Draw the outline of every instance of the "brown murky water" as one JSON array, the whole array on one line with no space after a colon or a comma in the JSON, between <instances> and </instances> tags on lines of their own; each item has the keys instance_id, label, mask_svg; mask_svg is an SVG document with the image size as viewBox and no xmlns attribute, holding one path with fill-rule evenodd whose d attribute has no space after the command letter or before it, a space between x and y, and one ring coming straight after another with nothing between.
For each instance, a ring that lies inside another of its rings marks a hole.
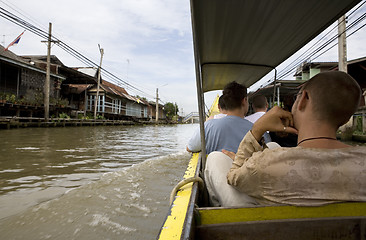
<instances>
[{"instance_id":1,"label":"brown murky water","mask_svg":"<svg viewBox=\"0 0 366 240\"><path fill-rule=\"evenodd\" d=\"M0 131L0 239L155 239L168 211L168 197L172 188L182 177L190 157L184 150L187 142L197 125L176 125L178 126L90 127L60 128L36 128L4 130Z\"/></svg>"}]
</instances>

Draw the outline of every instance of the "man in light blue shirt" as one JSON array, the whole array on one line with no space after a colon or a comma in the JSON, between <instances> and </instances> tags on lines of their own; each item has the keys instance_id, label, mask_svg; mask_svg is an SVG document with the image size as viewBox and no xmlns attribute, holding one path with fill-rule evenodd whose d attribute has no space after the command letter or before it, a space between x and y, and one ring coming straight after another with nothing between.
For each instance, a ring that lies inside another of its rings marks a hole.
<instances>
[{"instance_id":1,"label":"man in light blue shirt","mask_svg":"<svg viewBox=\"0 0 366 240\"><path fill-rule=\"evenodd\" d=\"M206 151L206 155L214 151L220 151L225 150L236 153L240 143L248 131L251 130L253 124L244 118L248 110L247 90L246 87L235 82L231 82L225 86L222 97L227 110L227 116L219 119L208 120L205 124ZM187 151L192 152L197 152L201 151L200 135L199 130L194 133L187 146ZM265 141L269 143L270 139L268 134L265 134Z\"/></svg>"}]
</instances>

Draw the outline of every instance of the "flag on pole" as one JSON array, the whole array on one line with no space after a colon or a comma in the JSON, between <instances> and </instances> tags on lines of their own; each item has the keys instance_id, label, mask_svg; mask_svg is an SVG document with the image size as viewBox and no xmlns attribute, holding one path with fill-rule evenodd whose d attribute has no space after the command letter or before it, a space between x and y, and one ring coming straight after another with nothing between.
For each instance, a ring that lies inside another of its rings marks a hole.
<instances>
[{"instance_id":1,"label":"flag on pole","mask_svg":"<svg viewBox=\"0 0 366 240\"><path fill-rule=\"evenodd\" d=\"M7 51L9 47L13 46L14 44L18 44L22 35L24 34L25 30L16 38L16 39L7 46L7 48L5 48L5 51Z\"/></svg>"}]
</instances>

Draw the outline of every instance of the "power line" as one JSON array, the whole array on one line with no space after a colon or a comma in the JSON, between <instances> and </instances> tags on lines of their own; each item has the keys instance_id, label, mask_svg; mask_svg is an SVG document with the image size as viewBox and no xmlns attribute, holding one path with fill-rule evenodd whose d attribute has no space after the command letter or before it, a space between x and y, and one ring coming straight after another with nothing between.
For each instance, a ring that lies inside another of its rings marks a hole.
<instances>
[{"instance_id":1,"label":"power line","mask_svg":"<svg viewBox=\"0 0 366 240\"><path fill-rule=\"evenodd\" d=\"M47 32L38 27L35 26L12 13L5 9L0 6L0 16L8 20L21 27L26 29L44 39L47 39ZM72 56L86 65L90 67L100 67L96 63L89 58L79 52L63 41L56 37L52 36L56 41L58 41L57 45ZM103 75L108 77L110 80L118 85L124 85L128 89L139 92L152 98L155 98L150 94L146 93L133 85L125 81L108 70L105 67L100 68L104 71ZM24 15L17 11L19 13L24 16Z\"/></svg>"},{"instance_id":2,"label":"power line","mask_svg":"<svg viewBox=\"0 0 366 240\"><path fill-rule=\"evenodd\" d=\"M311 57L312 57L324 49L332 43L337 40L338 36L338 33L335 35L330 39L321 45L316 49L312 52L308 53L303 59L297 58L298 59L299 59L296 65L289 66L278 72L278 79L281 79L286 76L295 69L298 65L298 64ZM356 26L358 24L364 20L365 20L366 16L366 13L364 13L347 27L345 30L345 32L350 30ZM318 54L316 58L320 56ZM348 38L350 35L347 36L347 37ZM357 32L359 30L358 28ZM338 43L334 44L337 45L337 44Z\"/></svg>"},{"instance_id":3,"label":"power line","mask_svg":"<svg viewBox=\"0 0 366 240\"><path fill-rule=\"evenodd\" d=\"M311 50L318 43L333 31L338 25L338 24L334 27L323 36L305 52L299 56L280 71L279 71L277 75L277 79L282 79L290 74L293 70L297 68L299 64L305 61L310 58L315 59L319 57L325 53L338 44L337 42L329 47L327 47L331 44L338 38L338 33L335 34L329 39L323 43L314 50L310 52L307 51ZM364 13L348 25L345 31L349 31L358 25L366 19L366 13ZM349 18L366 3L366 1L362 1L364 2L358 6L358 7L349 14L347 18ZM347 38L349 37L361 29L366 26L366 24L364 24L358 28L349 34L348 34ZM270 78L264 85L266 86L274 81L274 78ZM264 87L262 83L260 87Z\"/></svg>"}]
</instances>

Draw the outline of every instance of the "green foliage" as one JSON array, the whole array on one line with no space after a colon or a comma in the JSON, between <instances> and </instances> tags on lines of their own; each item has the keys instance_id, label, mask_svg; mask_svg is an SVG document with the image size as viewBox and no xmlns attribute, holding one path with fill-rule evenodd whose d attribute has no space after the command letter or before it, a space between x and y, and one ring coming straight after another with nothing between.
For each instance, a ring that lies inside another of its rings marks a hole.
<instances>
[{"instance_id":1,"label":"green foliage","mask_svg":"<svg viewBox=\"0 0 366 240\"><path fill-rule=\"evenodd\" d=\"M96 117L96 119L101 119L102 120L106 118L102 115L99 115L99 113Z\"/></svg>"},{"instance_id":2,"label":"green foliage","mask_svg":"<svg viewBox=\"0 0 366 240\"><path fill-rule=\"evenodd\" d=\"M62 106L68 106L69 103L67 99L65 99L59 98L57 104L57 105Z\"/></svg>"},{"instance_id":3,"label":"green foliage","mask_svg":"<svg viewBox=\"0 0 366 240\"><path fill-rule=\"evenodd\" d=\"M85 117L84 118L84 114L80 113L79 113L77 118L80 119L89 120L90 119L94 119L94 117L92 113L88 112L87 113Z\"/></svg>"},{"instance_id":4,"label":"green foliage","mask_svg":"<svg viewBox=\"0 0 366 240\"><path fill-rule=\"evenodd\" d=\"M67 99L59 98L50 97L50 105L62 106L63 107L68 106L68 102L69 103Z\"/></svg>"},{"instance_id":5,"label":"green foliage","mask_svg":"<svg viewBox=\"0 0 366 240\"><path fill-rule=\"evenodd\" d=\"M43 93L39 90L34 92L28 92L24 95L26 96L21 96L19 99L15 94L9 93L5 93L7 92L0 93L0 100L4 101L4 100L9 103L25 105L34 105L39 106L43 105L44 97L43 98ZM50 101L52 105L52 98L50 98Z\"/></svg>"},{"instance_id":6,"label":"green foliage","mask_svg":"<svg viewBox=\"0 0 366 240\"><path fill-rule=\"evenodd\" d=\"M60 118L70 119L70 116L65 113L60 113L59 115L59 119Z\"/></svg>"},{"instance_id":7,"label":"green foliage","mask_svg":"<svg viewBox=\"0 0 366 240\"><path fill-rule=\"evenodd\" d=\"M147 101L147 98L145 97L141 97L138 95L135 96L135 97L142 100Z\"/></svg>"},{"instance_id":8,"label":"green foliage","mask_svg":"<svg viewBox=\"0 0 366 240\"><path fill-rule=\"evenodd\" d=\"M49 101L50 105L56 105L57 103L57 99L53 97L50 97Z\"/></svg>"},{"instance_id":9,"label":"green foliage","mask_svg":"<svg viewBox=\"0 0 366 240\"><path fill-rule=\"evenodd\" d=\"M356 124L355 131L360 132L364 131L363 130L362 117L363 116L357 116L356 119Z\"/></svg>"},{"instance_id":10,"label":"green foliage","mask_svg":"<svg viewBox=\"0 0 366 240\"><path fill-rule=\"evenodd\" d=\"M178 105L175 102L174 104L170 102L169 102L164 105L164 111L168 119L172 119L175 115L176 116L179 111Z\"/></svg>"},{"instance_id":11,"label":"green foliage","mask_svg":"<svg viewBox=\"0 0 366 240\"><path fill-rule=\"evenodd\" d=\"M15 103L17 99L15 95L13 94L7 94L6 97L6 101L10 103Z\"/></svg>"},{"instance_id":12,"label":"green foliage","mask_svg":"<svg viewBox=\"0 0 366 240\"><path fill-rule=\"evenodd\" d=\"M0 92L0 100L6 100L6 93L2 92L1 94Z\"/></svg>"}]
</instances>

